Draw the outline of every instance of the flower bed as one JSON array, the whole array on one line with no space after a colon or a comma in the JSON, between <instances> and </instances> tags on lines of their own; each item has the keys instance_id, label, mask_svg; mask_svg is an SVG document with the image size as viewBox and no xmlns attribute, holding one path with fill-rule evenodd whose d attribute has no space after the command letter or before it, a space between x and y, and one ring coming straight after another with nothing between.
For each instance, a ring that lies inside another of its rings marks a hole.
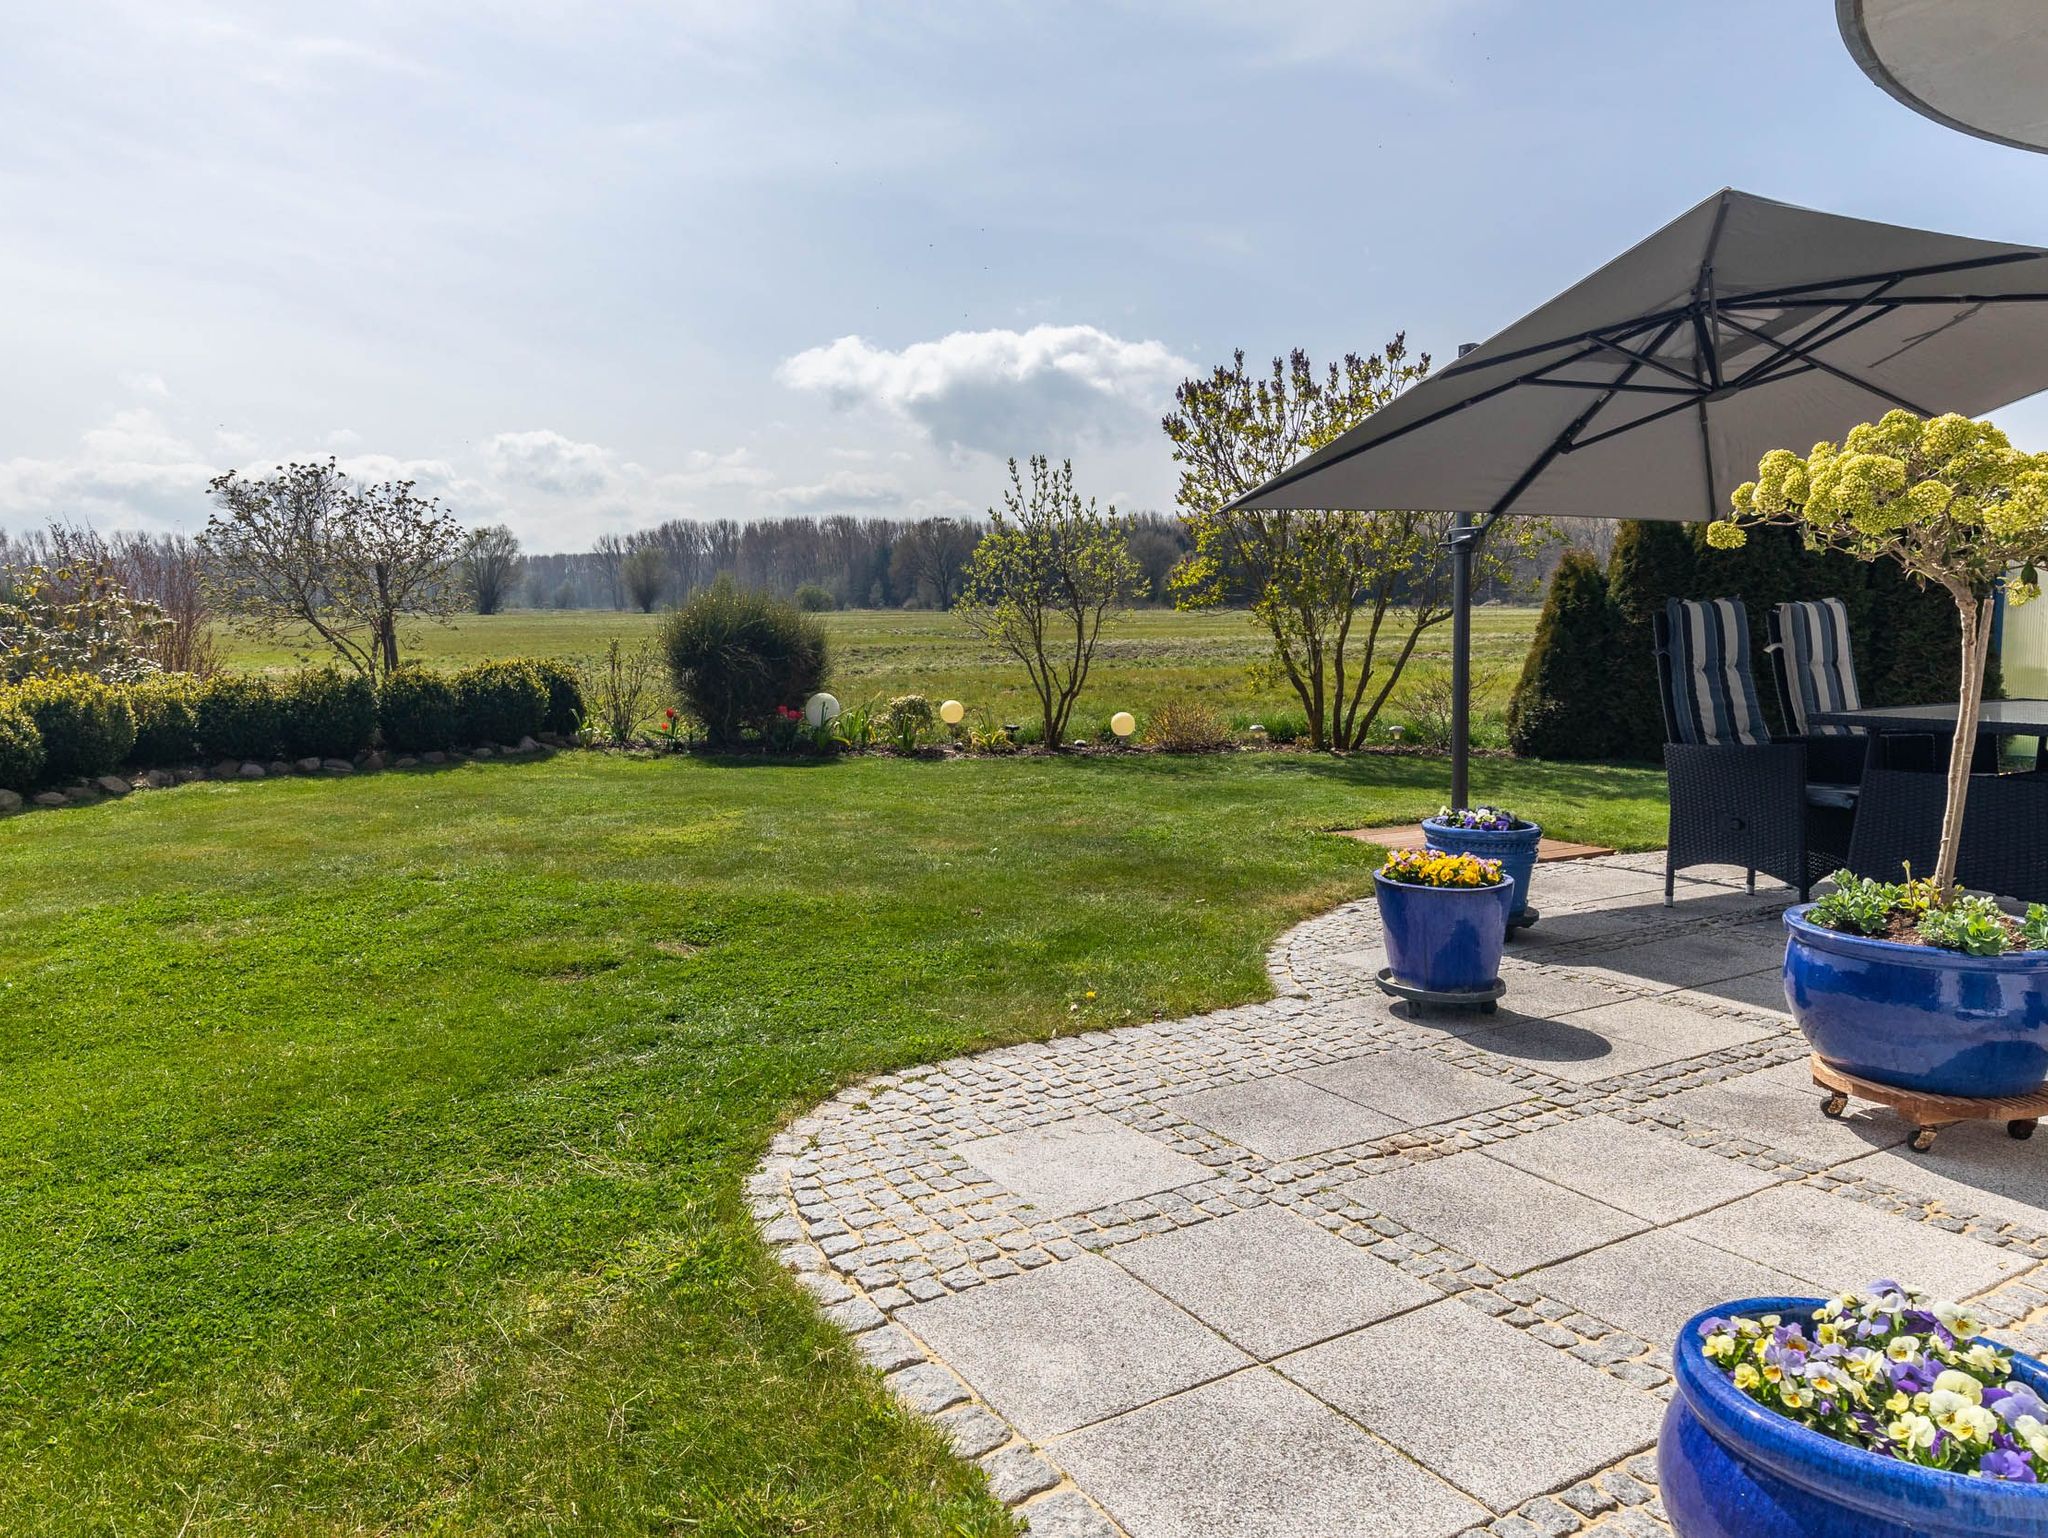
<instances>
[{"instance_id":1,"label":"flower bed","mask_svg":"<svg viewBox=\"0 0 2048 1538\"><path fill-rule=\"evenodd\" d=\"M1388 856L1378 873L1382 879L1406 885L1440 888L1479 888L1497 886L1503 879L1500 861L1425 849L1395 851Z\"/></svg>"},{"instance_id":2,"label":"flower bed","mask_svg":"<svg viewBox=\"0 0 2048 1538\"><path fill-rule=\"evenodd\" d=\"M1798 1424L1852 1447L1900 1462L1989 1479L2036 1485L2048 1474L2048 1408L2034 1388L2011 1375L2011 1355L1977 1338L1982 1325L1956 1304L1930 1302L1890 1281L1880 1279L1865 1296L1847 1295L1830 1300L1803 1322L1773 1313L1752 1317L1711 1316L1698 1326L1703 1354L1745 1395Z\"/></svg>"}]
</instances>

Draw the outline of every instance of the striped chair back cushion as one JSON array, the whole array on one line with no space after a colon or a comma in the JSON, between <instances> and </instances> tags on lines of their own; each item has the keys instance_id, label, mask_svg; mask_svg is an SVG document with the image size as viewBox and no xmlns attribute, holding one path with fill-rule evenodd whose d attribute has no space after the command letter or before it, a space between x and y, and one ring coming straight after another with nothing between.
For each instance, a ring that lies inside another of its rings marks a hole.
<instances>
[{"instance_id":1,"label":"striped chair back cushion","mask_svg":"<svg viewBox=\"0 0 2048 1538\"><path fill-rule=\"evenodd\" d=\"M1777 632L1795 730L1800 734L1856 735L1856 727L1810 725L1810 717L1817 712L1860 709L1860 698L1853 663L1847 609L1841 600L1832 598L1817 601L1782 603L1776 608Z\"/></svg>"},{"instance_id":2,"label":"striped chair back cushion","mask_svg":"<svg viewBox=\"0 0 2048 1538\"><path fill-rule=\"evenodd\" d=\"M1771 738L1759 705L1751 670L1749 628L1744 604L1738 599L1684 600L1667 600L1669 663L1665 678L1667 715L1678 742L1689 744L1767 744Z\"/></svg>"}]
</instances>

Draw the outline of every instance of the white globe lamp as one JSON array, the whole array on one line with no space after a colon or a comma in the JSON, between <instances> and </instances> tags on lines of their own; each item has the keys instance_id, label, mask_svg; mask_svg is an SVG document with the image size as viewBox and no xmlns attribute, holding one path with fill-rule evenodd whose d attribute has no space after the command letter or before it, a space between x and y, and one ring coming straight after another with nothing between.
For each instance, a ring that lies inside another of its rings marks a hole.
<instances>
[{"instance_id":1,"label":"white globe lamp","mask_svg":"<svg viewBox=\"0 0 2048 1538\"><path fill-rule=\"evenodd\" d=\"M1119 711L1112 716L1109 724L1112 730L1119 738L1128 739L1135 731L1137 724L1133 715L1125 711Z\"/></svg>"},{"instance_id":2,"label":"white globe lamp","mask_svg":"<svg viewBox=\"0 0 2048 1538\"><path fill-rule=\"evenodd\" d=\"M804 718L812 728L821 728L838 718L842 709L840 701L830 693L820 692L809 697L804 708Z\"/></svg>"},{"instance_id":3,"label":"white globe lamp","mask_svg":"<svg viewBox=\"0 0 2048 1538\"><path fill-rule=\"evenodd\" d=\"M957 725L964 719L965 709L959 700L948 699L939 706L939 715L942 722L949 726Z\"/></svg>"}]
</instances>

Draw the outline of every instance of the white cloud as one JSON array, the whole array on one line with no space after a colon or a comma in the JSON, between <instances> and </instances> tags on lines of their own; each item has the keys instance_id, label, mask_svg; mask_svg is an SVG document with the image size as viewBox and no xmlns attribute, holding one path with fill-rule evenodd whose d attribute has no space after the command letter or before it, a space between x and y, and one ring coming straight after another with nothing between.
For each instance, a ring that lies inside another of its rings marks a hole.
<instances>
[{"instance_id":1,"label":"white cloud","mask_svg":"<svg viewBox=\"0 0 2048 1538\"><path fill-rule=\"evenodd\" d=\"M206 484L220 468L150 408L126 408L82 434L74 451L60 458L21 457L0 461L0 517L10 524L23 527L55 518L154 530L189 523L194 509L204 506Z\"/></svg>"},{"instance_id":2,"label":"white cloud","mask_svg":"<svg viewBox=\"0 0 2048 1538\"><path fill-rule=\"evenodd\" d=\"M1026 330L959 332L892 352L851 335L786 359L776 378L791 388L823 394L835 407L873 407L915 425L942 448L975 450L999 456L1065 452L1074 442L1127 438L1150 430L1178 382L1194 367L1159 341L1128 341L1088 325L1036 326Z\"/></svg>"},{"instance_id":3,"label":"white cloud","mask_svg":"<svg viewBox=\"0 0 2048 1538\"><path fill-rule=\"evenodd\" d=\"M552 430L540 430L499 433L489 440L486 451L495 470L502 478L554 496L591 496L610 489L621 474L606 450L596 444L576 441Z\"/></svg>"},{"instance_id":4,"label":"white cloud","mask_svg":"<svg viewBox=\"0 0 2048 1538\"><path fill-rule=\"evenodd\" d=\"M877 472L842 470L833 472L817 483L784 487L768 494L770 500L788 507L805 510L824 508L867 509L901 503L905 500L905 491L900 481L894 476Z\"/></svg>"}]
</instances>

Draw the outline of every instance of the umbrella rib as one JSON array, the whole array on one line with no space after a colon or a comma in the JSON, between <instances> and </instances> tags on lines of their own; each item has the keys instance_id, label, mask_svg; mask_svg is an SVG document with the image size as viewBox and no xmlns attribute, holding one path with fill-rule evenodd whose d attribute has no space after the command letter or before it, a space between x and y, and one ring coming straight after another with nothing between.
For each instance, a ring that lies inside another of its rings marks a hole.
<instances>
[{"instance_id":1,"label":"umbrella rib","mask_svg":"<svg viewBox=\"0 0 2048 1538\"><path fill-rule=\"evenodd\" d=\"M1881 386L1855 376L1825 360L1815 357L1809 349L1785 344L1758 329L1729 317L1724 317L1726 323L1774 349L1806 361L1814 367L1856 387L1920 416L1933 415L1927 409Z\"/></svg>"},{"instance_id":2,"label":"umbrella rib","mask_svg":"<svg viewBox=\"0 0 2048 1538\"><path fill-rule=\"evenodd\" d=\"M1826 328L1854 312L1845 307L1843 313L1832 320L1825 319L1805 337L1796 339L1797 345L1815 349L1832 346L1862 328L1893 312L1897 306L1887 303L1870 308L1865 314L1831 332ZM1815 366L1802 359L1790 365L1786 354L1781 353L1763 359L1733 382L1739 388L1813 370Z\"/></svg>"},{"instance_id":3,"label":"umbrella rib","mask_svg":"<svg viewBox=\"0 0 2048 1538\"><path fill-rule=\"evenodd\" d=\"M1991 256L1813 281L1764 289L1746 290L1739 297L1721 300L1722 305L1737 303L1753 304L1777 298L1816 293L1826 289L1874 283L1896 283L1911 278L1970 270L2048 258L2048 250L2031 249Z\"/></svg>"}]
</instances>

